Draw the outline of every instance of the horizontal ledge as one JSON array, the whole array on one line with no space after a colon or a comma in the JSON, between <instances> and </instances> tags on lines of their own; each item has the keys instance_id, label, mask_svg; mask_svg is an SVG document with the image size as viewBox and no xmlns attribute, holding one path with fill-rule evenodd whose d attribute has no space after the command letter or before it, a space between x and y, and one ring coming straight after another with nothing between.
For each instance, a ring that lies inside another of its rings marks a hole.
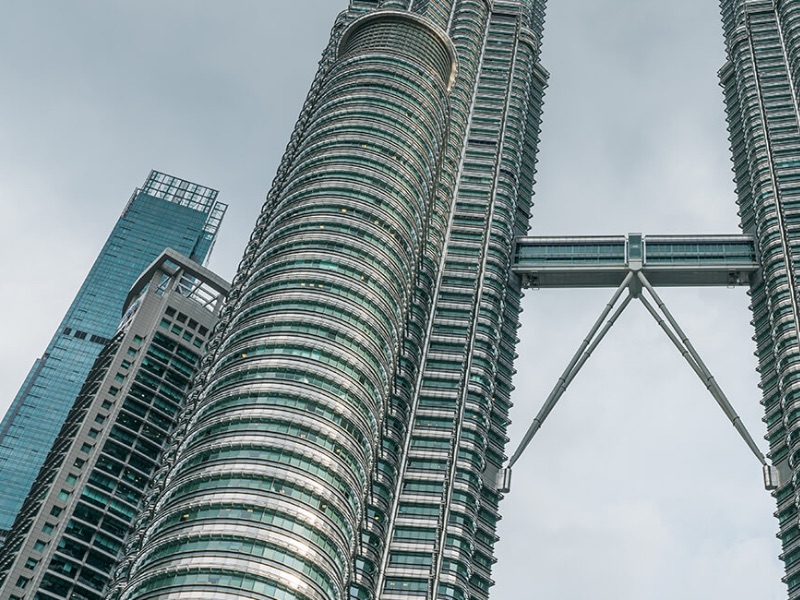
<instances>
[{"instance_id":1,"label":"horizontal ledge","mask_svg":"<svg viewBox=\"0 0 800 600\"><path fill-rule=\"evenodd\" d=\"M565 270L552 269L537 271L513 268L514 272L522 277L523 288L613 288L619 286L630 269L596 270ZM735 271L706 269L702 270L654 269L641 269L648 279L655 287L733 287L749 285L753 269Z\"/></svg>"}]
</instances>

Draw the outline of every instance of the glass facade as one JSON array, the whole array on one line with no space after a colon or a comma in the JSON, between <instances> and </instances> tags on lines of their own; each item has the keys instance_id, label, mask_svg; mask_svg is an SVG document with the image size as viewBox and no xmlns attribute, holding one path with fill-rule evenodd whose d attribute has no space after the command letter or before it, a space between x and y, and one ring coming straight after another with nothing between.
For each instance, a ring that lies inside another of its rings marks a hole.
<instances>
[{"instance_id":1,"label":"glass facade","mask_svg":"<svg viewBox=\"0 0 800 600\"><path fill-rule=\"evenodd\" d=\"M101 251L45 352L35 363L0 425L0 532L9 530L27 494L93 363L118 326L121 312L128 291L142 271L168 246L200 263L206 260L212 248L226 205L217 201L217 191L161 173L152 171L142 188L135 191Z\"/></svg>"}]
</instances>

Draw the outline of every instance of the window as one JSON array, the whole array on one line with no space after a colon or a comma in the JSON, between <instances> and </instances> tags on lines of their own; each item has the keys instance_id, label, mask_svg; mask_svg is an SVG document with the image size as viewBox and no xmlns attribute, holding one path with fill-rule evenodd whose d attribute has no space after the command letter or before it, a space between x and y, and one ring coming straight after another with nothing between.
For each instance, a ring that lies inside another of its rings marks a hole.
<instances>
[{"instance_id":1,"label":"window","mask_svg":"<svg viewBox=\"0 0 800 600\"><path fill-rule=\"evenodd\" d=\"M77 506L73 515L77 518L92 524L97 525L102 517L102 513L95 509L88 506L81 502Z\"/></svg>"},{"instance_id":2,"label":"window","mask_svg":"<svg viewBox=\"0 0 800 600\"><path fill-rule=\"evenodd\" d=\"M426 596L428 585L426 580L422 579L398 578L386 578L385 591L400 591L417 596Z\"/></svg>"},{"instance_id":3,"label":"window","mask_svg":"<svg viewBox=\"0 0 800 600\"><path fill-rule=\"evenodd\" d=\"M433 529L406 527L398 526L395 530L394 539L399 541L412 540L410 541L417 540L432 541L436 539L436 531Z\"/></svg>"},{"instance_id":4,"label":"window","mask_svg":"<svg viewBox=\"0 0 800 600\"><path fill-rule=\"evenodd\" d=\"M440 481L412 480L406 480L403 487L406 493L427 494L433 494L440 495L442 492L443 483Z\"/></svg>"},{"instance_id":5,"label":"window","mask_svg":"<svg viewBox=\"0 0 800 600\"><path fill-rule=\"evenodd\" d=\"M85 525L74 519L70 519L66 527L65 532L69 535L83 541L89 541L92 537L94 535L95 529L89 525Z\"/></svg>"},{"instance_id":6,"label":"window","mask_svg":"<svg viewBox=\"0 0 800 600\"><path fill-rule=\"evenodd\" d=\"M69 583L49 573L48 572L42 580L41 589L58 595L63 598L67 596L71 587Z\"/></svg>"},{"instance_id":7,"label":"window","mask_svg":"<svg viewBox=\"0 0 800 600\"><path fill-rule=\"evenodd\" d=\"M402 516L436 517L440 514L440 506L436 504L420 504L400 503L398 511L398 514Z\"/></svg>"},{"instance_id":8,"label":"window","mask_svg":"<svg viewBox=\"0 0 800 600\"><path fill-rule=\"evenodd\" d=\"M430 567L432 563L432 554L428 554L408 552L391 552L389 559L389 565L401 567Z\"/></svg>"}]
</instances>

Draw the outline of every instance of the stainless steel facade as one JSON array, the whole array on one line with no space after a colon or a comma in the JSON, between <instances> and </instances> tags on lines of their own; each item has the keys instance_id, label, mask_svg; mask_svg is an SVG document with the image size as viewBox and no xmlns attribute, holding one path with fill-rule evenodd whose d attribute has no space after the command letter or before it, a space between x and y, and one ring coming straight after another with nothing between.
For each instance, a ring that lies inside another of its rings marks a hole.
<instances>
[{"instance_id":1,"label":"stainless steel facade","mask_svg":"<svg viewBox=\"0 0 800 600\"><path fill-rule=\"evenodd\" d=\"M297 599L392 598L488 598L499 499L494 480L503 460L520 295L520 280L510 273L513 237L527 232L545 71L537 64L544 3L527 0L383 1L353 0L337 22L285 156L245 254L175 444L167 456L113 592L118 598L274 598Z\"/></svg>"}]
</instances>

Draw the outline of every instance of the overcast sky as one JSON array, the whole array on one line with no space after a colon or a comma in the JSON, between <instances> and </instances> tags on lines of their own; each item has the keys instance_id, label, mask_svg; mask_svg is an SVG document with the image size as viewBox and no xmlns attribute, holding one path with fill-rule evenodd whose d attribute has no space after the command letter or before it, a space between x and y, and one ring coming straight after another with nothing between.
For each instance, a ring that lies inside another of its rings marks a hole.
<instances>
[{"instance_id":1,"label":"overcast sky","mask_svg":"<svg viewBox=\"0 0 800 600\"><path fill-rule=\"evenodd\" d=\"M0 306L4 317L0 344L0 412L4 412L35 358L41 354L133 189L155 168L218 189L229 208L210 267L231 279L300 107L335 15L346 0L229 0L223 3L200 0L76 0L72 2L4 0L0 5ZM572 385L515 469L513 487L503 506L493 599L692 600L779 600L785 597L773 500L761 487L759 466L692 371L640 305L632 304ZM715 76L724 59L717 2L692 0L556 0L549 6L543 60L551 75L545 106L533 234L729 233L738 231L721 93ZM761 446L766 451L745 289L666 290L661 293ZM612 291L528 291L524 306L510 452L611 294Z\"/></svg>"}]
</instances>

